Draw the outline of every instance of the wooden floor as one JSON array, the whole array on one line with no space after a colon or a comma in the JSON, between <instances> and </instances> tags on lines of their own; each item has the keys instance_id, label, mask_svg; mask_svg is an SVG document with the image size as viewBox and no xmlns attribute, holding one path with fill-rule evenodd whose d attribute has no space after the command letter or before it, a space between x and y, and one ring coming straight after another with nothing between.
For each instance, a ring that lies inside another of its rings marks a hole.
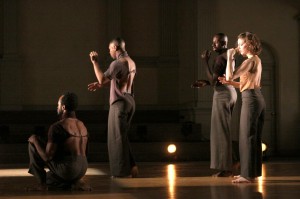
<instances>
[{"instance_id":1,"label":"wooden floor","mask_svg":"<svg viewBox=\"0 0 300 199\"><path fill-rule=\"evenodd\" d=\"M0 198L28 198L32 199L39 198L48 199L52 198L59 199L65 199L70 198L75 199L79 198L90 199L95 198L115 199L119 198L130 199L153 199L176 198L190 199L188 198L215 199L293 199L300 199L300 161L282 160L274 160L264 162L263 167L263 175L256 183L246 184L235 184L231 183L231 178L213 178L209 176L215 172L209 169L209 162L159 162L139 163L140 178L128 179L111 179L109 173L109 167L107 163L90 164L87 175L85 179L93 188L92 192L68 191L25 192L25 187L35 184L35 179L27 173L26 165L2 165L0 171Z\"/></svg>"}]
</instances>

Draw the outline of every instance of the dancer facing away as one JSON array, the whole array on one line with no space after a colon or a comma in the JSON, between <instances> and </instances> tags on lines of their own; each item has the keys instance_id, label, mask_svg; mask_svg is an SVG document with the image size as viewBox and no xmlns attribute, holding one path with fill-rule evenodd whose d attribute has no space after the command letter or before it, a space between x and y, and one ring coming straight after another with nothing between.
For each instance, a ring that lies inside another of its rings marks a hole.
<instances>
[{"instance_id":1,"label":"dancer facing away","mask_svg":"<svg viewBox=\"0 0 300 199\"><path fill-rule=\"evenodd\" d=\"M241 169L240 175L234 177L235 179L231 182L238 183L245 183L254 182L255 178L261 176L262 164L262 150L261 146L262 140L262 131L264 122L265 110L265 103L264 98L261 92L261 82L262 66L260 58L258 56L262 49L260 41L256 34L249 32L245 32L238 35L238 49L229 49L227 52L227 60L226 77L219 77L220 82L224 84L234 85L235 87L239 88L242 96L242 102L240 122L239 145L239 149ZM231 63L237 50L238 50L240 54L247 58L235 71ZM240 82L232 81L238 78L240 78Z\"/></svg>"},{"instance_id":2,"label":"dancer facing away","mask_svg":"<svg viewBox=\"0 0 300 199\"><path fill-rule=\"evenodd\" d=\"M112 177L137 177L138 173L138 169L134 160L127 134L130 126L131 121L135 111L135 101L133 95L133 84L136 72L136 66L134 61L129 56L125 48L125 41L120 38L114 38L109 44L109 51L110 55L114 60L105 73L101 68L98 61L98 53L94 51L90 52L90 58L93 65L94 71L98 81L88 85L88 90L94 91L100 88L104 85L110 83L110 106L108 120L108 148L110 168Z\"/></svg>"},{"instance_id":3,"label":"dancer facing away","mask_svg":"<svg viewBox=\"0 0 300 199\"><path fill-rule=\"evenodd\" d=\"M78 101L76 94L68 92L59 97L58 103L57 112L60 117L59 121L51 125L48 132L48 139L45 144L43 137L36 135L31 135L28 140L29 142L29 156L30 160L29 169L29 173L35 176L38 182L38 186L27 188L27 191L45 191L49 189L61 189L90 191L91 187L84 182L83 178L88 168L88 164L86 156L86 152L88 141L88 133L84 124L79 120L76 117L75 111L77 107ZM49 168L47 174L44 168L45 166Z\"/></svg>"}]
</instances>

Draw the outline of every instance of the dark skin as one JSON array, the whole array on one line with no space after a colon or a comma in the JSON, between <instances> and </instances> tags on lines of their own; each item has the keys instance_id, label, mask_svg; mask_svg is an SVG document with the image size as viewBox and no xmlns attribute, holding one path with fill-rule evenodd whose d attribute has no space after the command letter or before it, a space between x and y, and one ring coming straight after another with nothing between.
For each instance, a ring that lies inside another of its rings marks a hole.
<instances>
[{"instance_id":1,"label":"dark skin","mask_svg":"<svg viewBox=\"0 0 300 199\"><path fill-rule=\"evenodd\" d=\"M203 87L211 84L210 83L208 80L198 80L194 82L191 86L193 88L198 88Z\"/></svg>"},{"instance_id":2,"label":"dark skin","mask_svg":"<svg viewBox=\"0 0 300 199\"><path fill-rule=\"evenodd\" d=\"M63 127L66 131L73 135L77 136L78 137L71 136L66 140L63 146L63 150L67 153L65 154L80 155L84 156L86 155L86 151L88 139L87 135L88 133L86 128L82 122L74 117L65 117L68 115L74 115L76 114L71 114L65 109L65 105L61 105L61 101L62 95L59 99L58 104L57 111L60 116L61 114L63 119L58 122L63 126ZM34 145L37 150L38 153L42 159L46 162L52 160L56 153L58 147L56 143L53 143L48 141L46 147L46 149L40 144L36 135L31 135L28 140L28 141ZM79 137L82 136L82 138Z\"/></svg>"},{"instance_id":3,"label":"dark skin","mask_svg":"<svg viewBox=\"0 0 300 199\"><path fill-rule=\"evenodd\" d=\"M209 85L214 85L215 82L218 81L218 75L213 73L210 66L209 65L209 60L211 55L211 51L207 50L205 50L201 55L201 57L204 61L204 63L206 67L206 73L209 80L198 80L194 82L191 86L193 88L198 88L203 87ZM227 41L225 38L218 35L215 35L213 38L212 48L216 53L220 54L224 53L227 49ZM225 52L224 57L226 54Z\"/></svg>"},{"instance_id":4,"label":"dark skin","mask_svg":"<svg viewBox=\"0 0 300 199\"><path fill-rule=\"evenodd\" d=\"M88 90L91 91L95 91L100 88L104 85L109 83L110 81L111 80L106 77L105 77L103 72L100 67L98 60L98 53L94 51L90 52L90 59L93 65L95 74L97 78L98 82L95 82L88 84ZM131 92L132 88L132 83L135 77L135 73L130 73L130 75L126 78L119 81L120 90L123 92ZM125 52L125 45L122 49L114 43L113 42L109 44L109 52L111 56L114 59L118 59L119 55ZM134 71L136 70L136 66L133 60L129 57L123 57L118 60L119 62L123 62L124 64L128 66L129 71Z\"/></svg>"}]
</instances>

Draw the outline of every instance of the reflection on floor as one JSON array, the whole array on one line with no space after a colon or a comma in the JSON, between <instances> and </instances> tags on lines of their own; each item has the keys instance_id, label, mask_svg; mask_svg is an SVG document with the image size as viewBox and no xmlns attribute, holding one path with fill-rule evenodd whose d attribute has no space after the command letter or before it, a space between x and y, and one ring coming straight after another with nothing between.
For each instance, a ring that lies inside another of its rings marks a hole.
<instances>
[{"instance_id":1,"label":"reflection on floor","mask_svg":"<svg viewBox=\"0 0 300 199\"><path fill-rule=\"evenodd\" d=\"M87 199L96 198L115 199L119 198L130 199L148 198L155 199L174 198L172 199L182 198L187 199L191 198L216 199L232 199L236 198L241 199L295 199L300 197L300 161L268 161L263 164L263 176L258 179L256 183L246 184L235 184L231 183L232 178L214 178L210 177L215 171L209 170L209 162L147 162L139 163L139 168L140 174L139 178L129 179L111 179L109 173L109 167L107 163L102 163L90 164L85 180L93 187L93 191L89 192L69 191L25 192L24 187L35 184L35 179L27 173L27 168L23 165L2 165L0 171L0 198L29 198L33 199L42 197L46 199L51 198L60 199L73 198L71 199L83 198Z\"/></svg>"}]
</instances>

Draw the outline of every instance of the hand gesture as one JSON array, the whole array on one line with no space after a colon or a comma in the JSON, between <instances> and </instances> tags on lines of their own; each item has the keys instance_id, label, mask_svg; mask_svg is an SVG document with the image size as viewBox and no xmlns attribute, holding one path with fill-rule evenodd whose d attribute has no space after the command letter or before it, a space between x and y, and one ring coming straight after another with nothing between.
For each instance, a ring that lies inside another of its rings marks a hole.
<instances>
[{"instance_id":1,"label":"hand gesture","mask_svg":"<svg viewBox=\"0 0 300 199\"><path fill-rule=\"evenodd\" d=\"M209 81L205 80L198 80L194 82L191 86L191 88L198 88L203 87L207 85L210 85Z\"/></svg>"},{"instance_id":2,"label":"hand gesture","mask_svg":"<svg viewBox=\"0 0 300 199\"><path fill-rule=\"evenodd\" d=\"M233 48L229 49L227 51L227 57L233 59L234 59L234 55L236 54L238 50Z\"/></svg>"},{"instance_id":3,"label":"hand gesture","mask_svg":"<svg viewBox=\"0 0 300 199\"><path fill-rule=\"evenodd\" d=\"M98 82L94 82L89 84L88 85L88 90L91 91L95 91L103 86Z\"/></svg>"},{"instance_id":4,"label":"hand gesture","mask_svg":"<svg viewBox=\"0 0 300 199\"><path fill-rule=\"evenodd\" d=\"M206 50L202 52L201 56L202 60L203 58L207 63L208 61L209 60L211 55L211 51L207 50Z\"/></svg>"},{"instance_id":5,"label":"hand gesture","mask_svg":"<svg viewBox=\"0 0 300 199\"><path fill-rule=\"evenodd\" d=\"M38 140L36 135L32 135L28 138L28 142L29 142L33 144L37 142Z\"/></svg>"},{"instance_id":6,"label":"hand gesture","mask_svg":"<svg viewBox=\"0 0 300 199\"><path fill-rule=\"evenodd\" d=\"M89 55L92 63L98 62L98 53L96 51L92 51L92 53L91 51Z\"/></svg>"},{"instance_id":7,"label":"hand gesture","mask_svg":"<svg viewBox=\"0 0 300 199\"><path fill-rule=\"evenodd\" d=\"M227 81L225 75L224 76L220 77L222 76L218 77L219 82L223 84L229 84L230 82L231 81Z\"/></svg>"}]
</instances>

